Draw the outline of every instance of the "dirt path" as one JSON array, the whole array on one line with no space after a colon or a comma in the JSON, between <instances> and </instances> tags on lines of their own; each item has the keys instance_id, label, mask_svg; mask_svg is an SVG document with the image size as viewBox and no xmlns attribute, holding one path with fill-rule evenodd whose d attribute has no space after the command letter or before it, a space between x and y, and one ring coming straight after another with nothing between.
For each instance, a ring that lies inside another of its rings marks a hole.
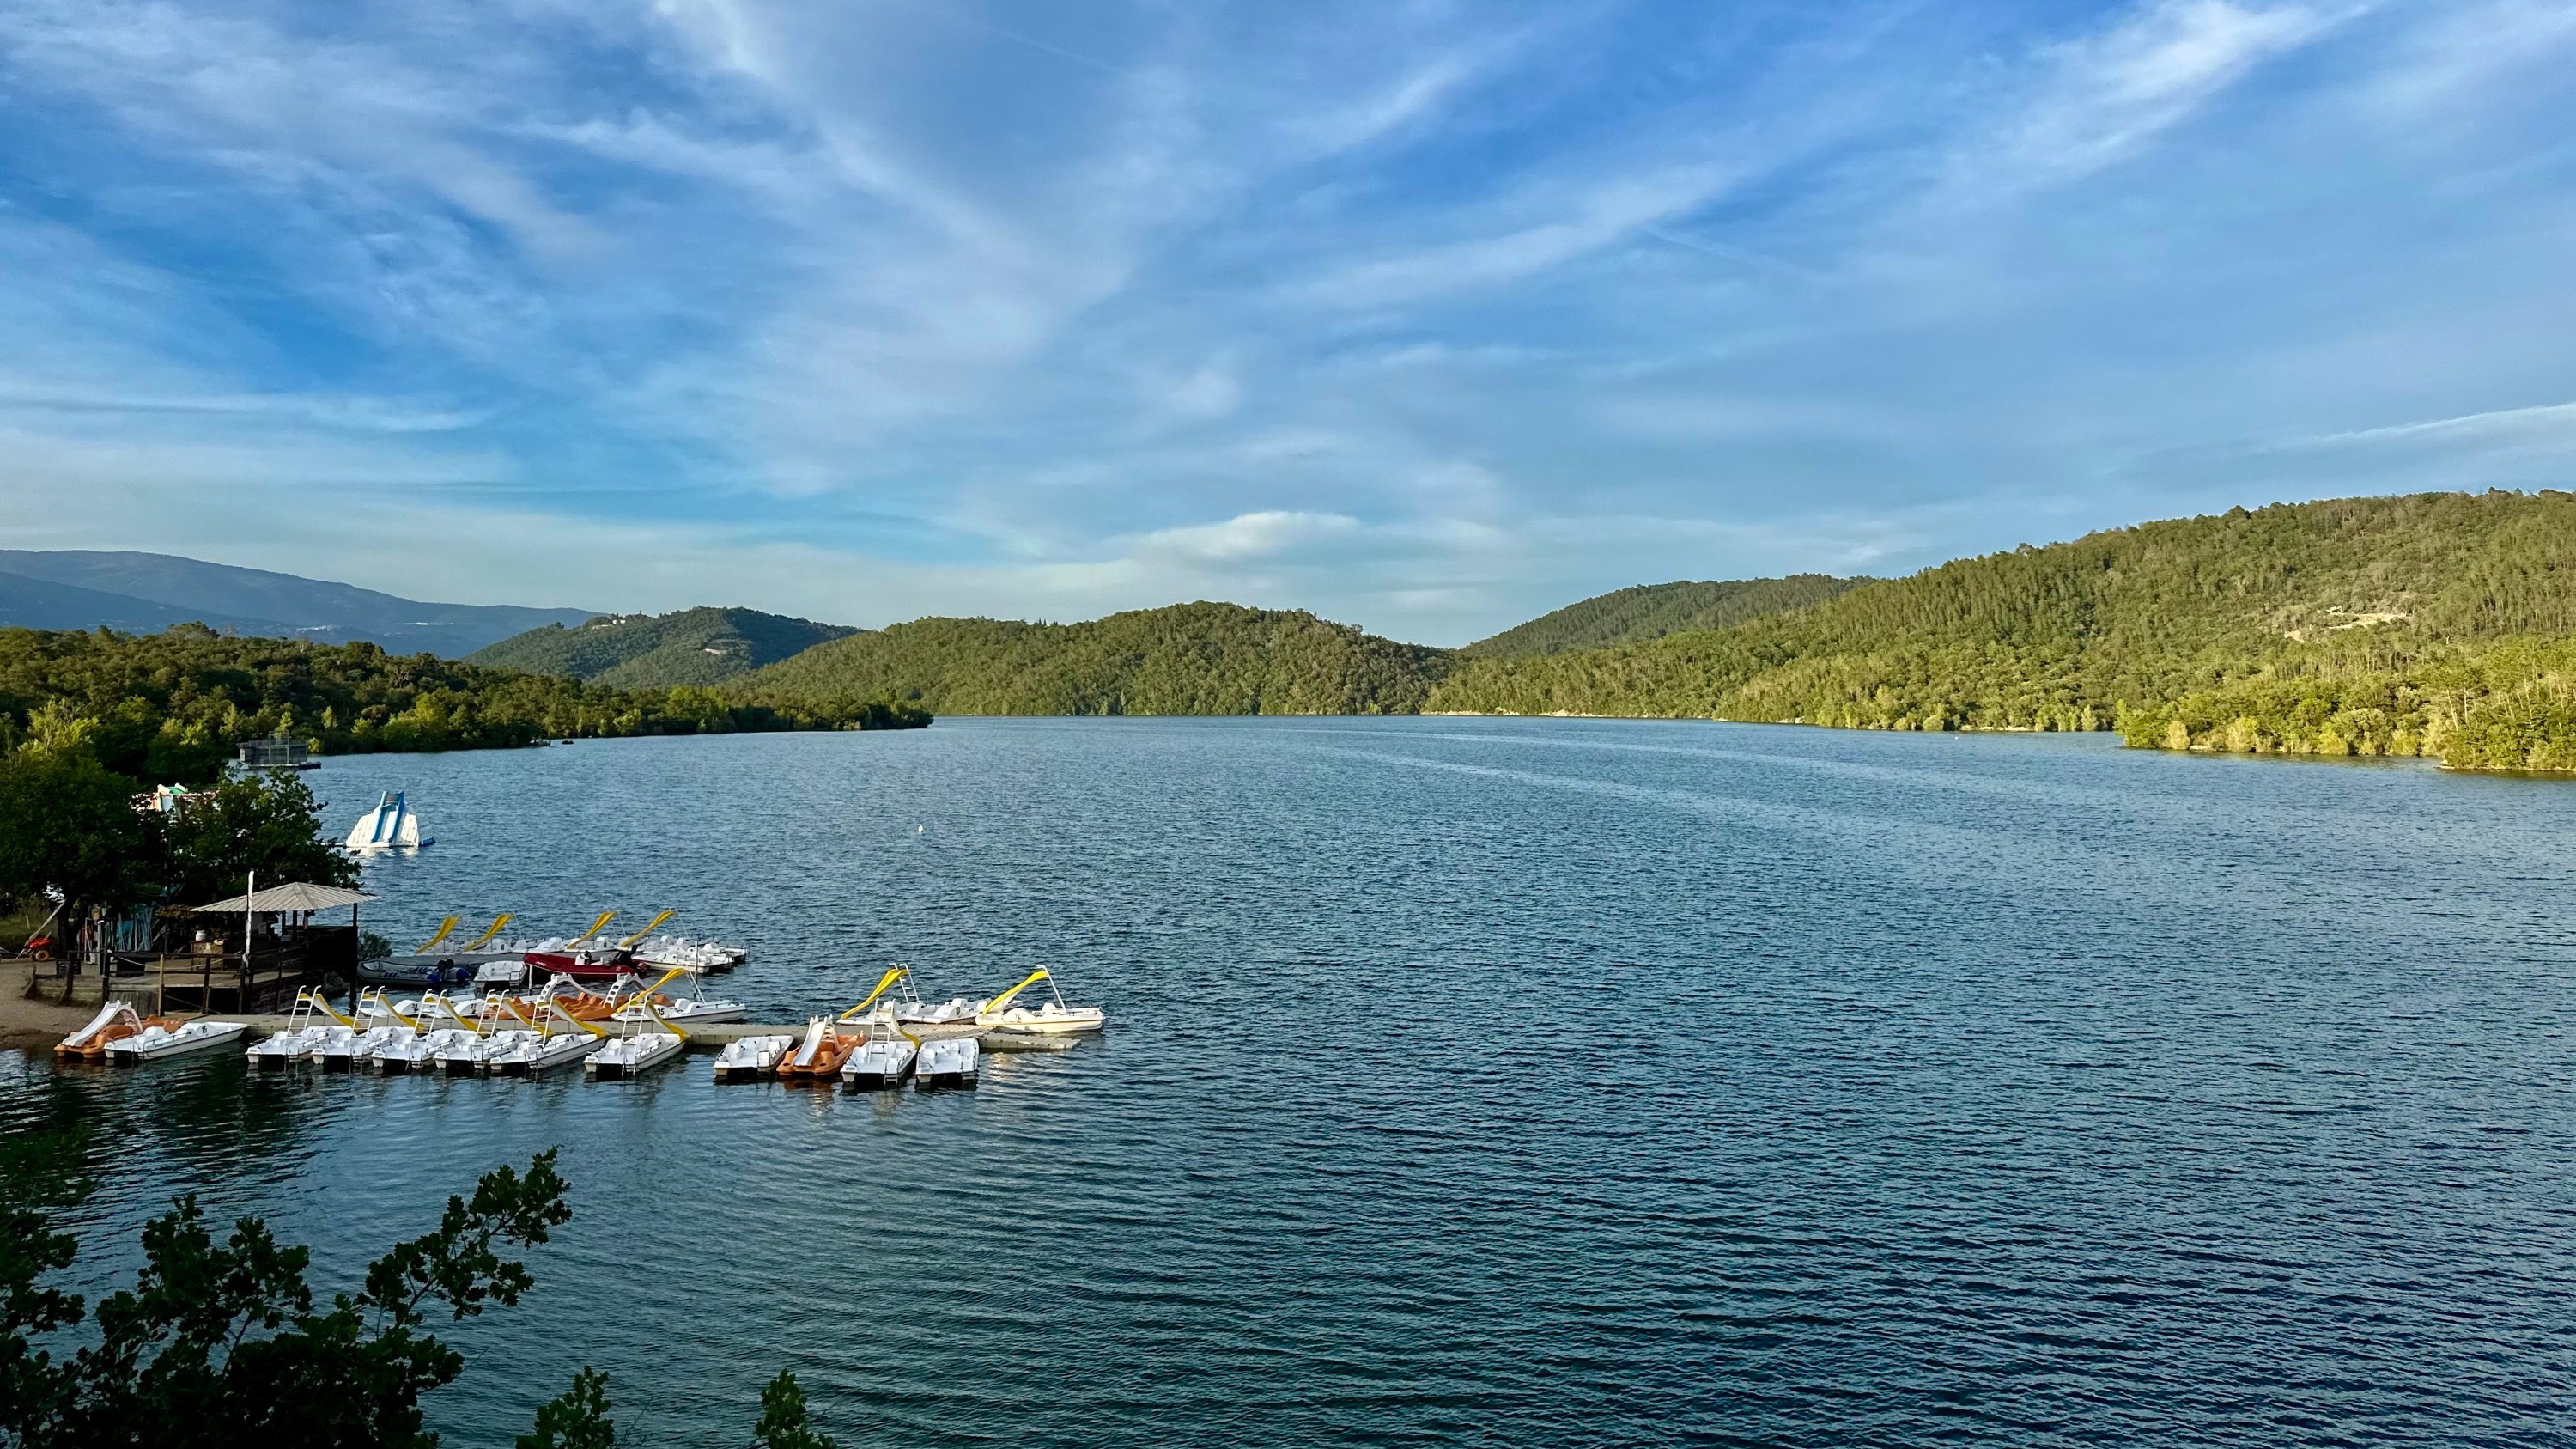
<instances>
[{"instance_id":1,"label":"dirt path","mask_svg":"<svg viewBox=\"0 0 2576 1449\"><path fill-rule=\"evenodd\" d=\"M45 1051L88 1021L96 1013L96 1005L68 1007L26 998L32 972L42 968L49 978L54 967L21 962L0 962L0 1050L23 1049L30 1051Z\"/></svg>"}]
</instances>

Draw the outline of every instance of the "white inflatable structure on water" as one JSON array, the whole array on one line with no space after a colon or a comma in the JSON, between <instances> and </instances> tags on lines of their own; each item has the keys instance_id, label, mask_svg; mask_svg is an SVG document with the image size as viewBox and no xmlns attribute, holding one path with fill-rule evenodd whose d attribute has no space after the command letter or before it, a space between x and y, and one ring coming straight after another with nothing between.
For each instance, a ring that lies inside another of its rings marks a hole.
<instances>
[{"instance_id":1,"label":"white inflatable structure on water","mask_svg":"<svg viewBox=\"0 0 2576 1449\"><path fill-rule=\"evenodd\" d=\"M344 849L356 853L369 853L393 849L417 848L434 842L422 834L418 817L409 809L403 791L384 792L379 804L361 816L344 842Z\"/></svg>"}]
</instances>

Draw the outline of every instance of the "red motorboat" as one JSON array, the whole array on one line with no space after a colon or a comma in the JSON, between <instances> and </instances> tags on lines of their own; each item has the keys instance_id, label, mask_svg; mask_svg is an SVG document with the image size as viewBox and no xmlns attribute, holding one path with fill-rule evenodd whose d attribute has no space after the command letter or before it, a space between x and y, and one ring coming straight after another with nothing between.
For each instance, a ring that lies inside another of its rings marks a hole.
<instances>
[{"instance_id":1,"label":"red motorboat","mask_svg":"<svg viewBox=\"0 0 2576 1449\"><path fill-rule=\"evenodd\" d=\"M603 947L579 949L569 952L525 952L523 959L531 971L559 974L584 983L613 981L621 975L636 973L638 969L633 951L622 948Z\"/></svg>"}]
</instances>

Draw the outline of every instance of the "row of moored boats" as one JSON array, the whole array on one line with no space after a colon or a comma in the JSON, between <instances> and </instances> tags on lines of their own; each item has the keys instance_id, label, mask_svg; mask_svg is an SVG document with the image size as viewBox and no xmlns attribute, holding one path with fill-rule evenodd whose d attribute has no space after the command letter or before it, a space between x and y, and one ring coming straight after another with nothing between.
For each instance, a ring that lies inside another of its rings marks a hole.
<instances>
[{"instance_id":1,"label":"row of moored boats","mask_svg":"<svg viewBox=\"0 0 2576 1449\"><path fill-rule=\"evenodd\" d=\"M353 1013L343 1015L318 991L300 992L286 1028L249 1045L244 1054L254 1070L281 1070L303 1063L334 1071L532 1077L579 1062L590 1076L610 1080L636 1077L678 1060L691 1028L744 1020L748 1010L737 1002L665 990L690 971L676 967L649 985L631 973L598 988L558 974L536 990L395 998L380 988L362 993ZM724 1043L715 1060L716 1080L838 1081L857 1090L887 1089L911 1080L922 1086L974 1086L980 1076L980 1033L1049 1037L1096 1031L1106 1023L1101 1008L1068 1005L1043 967L994 998L926 1003L916 995L908 966L890 967L863 1001L833 1017L813 1016L801 1034L753 1034ZM237 1044L249 1030L247 1022L150 1018L116 1002L56 1048L62 1058L134 1063ZM1042 982L1051 998L1033 1009L1016 1002Z\"/></svg>"}]
</instances>

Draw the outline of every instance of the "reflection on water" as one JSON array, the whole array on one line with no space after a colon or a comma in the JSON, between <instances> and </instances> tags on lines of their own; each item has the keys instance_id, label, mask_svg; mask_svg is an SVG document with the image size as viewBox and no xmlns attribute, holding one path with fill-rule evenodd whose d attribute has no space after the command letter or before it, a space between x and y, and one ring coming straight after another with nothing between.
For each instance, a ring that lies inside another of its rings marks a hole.
<instances>
[{"instance_id":1,"label":"reflection on water","mask_svg":"<svg viewBox=\"0 0 2576 1449\"><path fill-rule=\"evenodd\" d=\"M844 1443L1768 1441L2562 1439L2576 1263L2565 937L2576 791L2542 782L2130 754L2093 739L1932 737L1571 721L950 721L918 733L591 743L524 753L336 760L315 777L339 819L387 788L407 788L441 843L368 868L373 928L417 940L443 915L517 911L531 931L562 932L611 907L752 947L724 988L781 1022L855 1001L890 959L917 965L926 995L986 994L1043 961L1113 1014L1109 1036L1071 1052L992 1054L976 1092L874 1094L710 1084L704 1058L636 1083L246 1075L232 1057L78 1074L0 1057L0 1109L17 1126L66 1097L92 1118L103 1174L81 1270L89 1287L130 1271L133 1227L183 1190L317 1246L316 1281L336 1288L486 1167L559 1144L579 1217L535 1258L540 1292L457 1333L474 1367L430 1404L449 1443L505 1443L581 1363L611 1366L620 1410L652 1444L740 1444L767 1376L793 1366Z\"/></svg>"}]
</instances>

